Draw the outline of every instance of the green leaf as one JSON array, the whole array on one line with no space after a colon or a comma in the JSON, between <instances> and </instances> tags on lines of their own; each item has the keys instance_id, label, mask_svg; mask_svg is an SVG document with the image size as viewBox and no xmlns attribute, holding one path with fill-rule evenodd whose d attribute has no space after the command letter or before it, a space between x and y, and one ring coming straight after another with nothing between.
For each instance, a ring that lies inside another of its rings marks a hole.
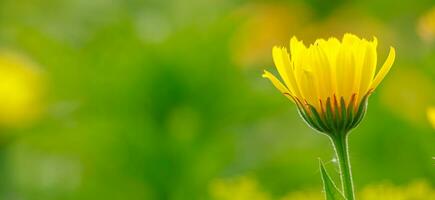
<instances>
[{"instance_id":1,"label":"green leaf","mask_svg":"<svg viewBox=\"0 0 435 200\"><path fill-rule=\"evenodd\" d=\"M326 170L321 160L319 159L320 170L323 183L323 184L325 195L326 200L346 200L346 199L336 186L326 171Z\"/></svg>"}]
</instances>

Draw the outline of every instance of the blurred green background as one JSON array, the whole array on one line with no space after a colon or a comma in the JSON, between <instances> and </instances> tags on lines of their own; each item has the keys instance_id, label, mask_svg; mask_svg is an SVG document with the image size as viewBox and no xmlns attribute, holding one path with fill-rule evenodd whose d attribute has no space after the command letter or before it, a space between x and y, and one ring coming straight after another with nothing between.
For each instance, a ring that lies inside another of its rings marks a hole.
<instances>
[{"instance_id":1,"label":"blurred green background","mask_svg":"<svg viewBox=\"0 0 435 200\"><path fill-rule=\"evenodd\" d=\"M337 180L332 148L327 138L308 128L298 116L295 106L278 92L261 74L263 69L273 70L271 51L273 45L287 45L291 36L296 35L307 44L319 37L340 37L347 31L369 39L375 36L379 39L378 64L384 61L390 44L397 49L396 63L387 77L370 99L368 112L362 123L350 136L351 157L357 193L410 191L430 199L435 192L435 132L426 115L427 108L435 105L435 5L433 0L412 1L376 0L360 1L324 0L289 1L200 0L0 0L0 50L0 89L0 131L0 199L46 200L53 199L162 200L243 199L311 199L295 193L306 190L321 196L321 184L317 158L323 158L333 177Z\"/></svg>"}]
</instances>

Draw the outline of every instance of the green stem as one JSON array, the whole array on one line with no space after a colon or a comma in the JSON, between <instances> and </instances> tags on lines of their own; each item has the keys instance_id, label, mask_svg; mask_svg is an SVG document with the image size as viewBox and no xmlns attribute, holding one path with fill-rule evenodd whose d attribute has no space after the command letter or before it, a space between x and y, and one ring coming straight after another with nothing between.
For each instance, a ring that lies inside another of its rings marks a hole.
<instances>
[{"instance_id":1,"label":"green stem","mask_svg":"<svg viewBox=\"0 0 435 200\"><path fill-rule=\"evenodd\" d=\"M345 133L343 134L337 134L337 136L331 138L337 155L338 163L339 161L340 176L342 185L342 189L346 198L349 200L353 200L355 199L353 183L350 163L348 149L347 134Z\"/></svg>"}]
</instances>

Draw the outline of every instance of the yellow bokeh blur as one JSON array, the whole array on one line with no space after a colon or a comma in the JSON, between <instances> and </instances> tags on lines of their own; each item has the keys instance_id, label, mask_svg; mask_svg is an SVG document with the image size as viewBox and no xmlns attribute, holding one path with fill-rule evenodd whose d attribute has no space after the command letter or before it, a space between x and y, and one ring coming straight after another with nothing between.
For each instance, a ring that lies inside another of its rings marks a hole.
<instances>
[{"instance_id":1,"label":"yellow bokeh blur","mask_svg":"<svg viewBox=\"0 0 435 200\"><path fill-rule=\"evenodd\" d=\"M310 191L300 191L292 192L288 194L279 200L324 200L324 194L319 190L312 190Z\"/></svg>"},{"instance_id":2,"label":"yellow bokeh blur","mask_svg":"<svg viewBox=\"0 0 435 200\"><path fill-rule=\"evenodd\" d=\"M399 68L395 71L394 69L391 76L387 78L384 85L379 92L381 103L395 115L416 125L422 125L426 124L426 118L425 114L427 107L431 105L432 101L435 97L433 92L434 88L430 78L425 74L413 69Z\"/></svg>"},{"instance_id":3,"label":"yellow bokeh blur","mask_svg":"<svg viewBox=\"0 0 435 200\"><path fill-rule=\"evenodd\" d=\"M419 180L411 183L405 186L396 186L389 183L386 183L368 186L364 188L360 191L360 195L361 199L366 200L424 200L435 199L435 191L430 184L425 181Z\"/></svg>"},{"instance_id":4,"label":"yellow bokeh blur","mask_svg":"<svg viewBox=\"0 0 435 200\"><path fill-rule=\"evenodd\" d=\"M0 127L3 128L19 127L24 126L35 120L41 114L42 108L42 100L44 88L44 83L42 73L37 66L23 56L2 49L0 52Z\"/></svg>"},{"instance_id":5,"label":"yellow bokeh blur","mask_svg":"<svg viewBox=\"0 0 435 200\"><path fill-rule=\"evenodd\" d=\"M259 185L257 181L250 177L243 176L230 179L219 179L212 182L210 186L210 192L213 200L271 200L271 197L266 193L261 190Z\"/></svg>"},{"instance_id":6,"label":"yellow bokeh blur","mask_svg":"<svg viewBox=\"0 0 435 200\"><path fill-rule=\"evenodd\" d=\"M418 22L417 31L422 40L429 44L432 44L435 40L435 7L433 7L423 15L420 18Z\"/></svg>"},{"instance_id":7,"label":"yellow bokeh blur","mask_svg":"<svg viewBox=\"0 0 435 200\"><path fill-rule=\"evenodd\" d=\"M259 183L255 178L247 176L238 177L226 179L220 179L213 181L210 185L210 192L212 199L217 200L274 200L272 199L281 200L324 200L324 195L321 189L301 190L290 192L282 197L274 197L267 192L263 191ZM427 181L423 180L416 180L407 185L399 186L387 182L369 185L363 188L357 192L358 199L367 200L420 200L435 199L435 191Z\"/></svg>"},{"instance_id":8,"label":"yellow bokeh blur","mask_svg":"<svg viewBox=\"0 0 435 200\"><path fill-rule=\"evenodd\" d=\"M303 25L310 19L311 12L309 8L303 5L297 4L293 4L289 5L285 4L249 4L239 9L234 14L247 19L237 30L232 41L231 46L233 60L238 66L247 67L258 67L266 65L269 63L270 55L270 48L274 45L281 43L288 42L291 34L301 29Z\"/></svg>"},{"instance_id":9,"label":"yellow bokeh blur","mask_svg":"<svg viewBox=\"0 0 435 200\"><path fill-rule=\"evenodd\" d=\"M434 129L435 129L435 107L430 107L429 109L428 107L427 113L428 119Z\"/></svg>"}]
</instances>

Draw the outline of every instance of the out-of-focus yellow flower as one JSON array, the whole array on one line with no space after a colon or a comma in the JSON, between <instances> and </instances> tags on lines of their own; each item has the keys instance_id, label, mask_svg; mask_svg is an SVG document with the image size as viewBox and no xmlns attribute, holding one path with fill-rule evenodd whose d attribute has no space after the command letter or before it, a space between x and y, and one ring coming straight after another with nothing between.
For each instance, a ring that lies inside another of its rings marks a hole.
<instances>
[{"instance_id":1,"label":"out-of-focus yellow flower","mask_svg":"<svg viewBox=\"0 0 435 200\"><path fill-rule=\"evenodd\" d=\"M429 121L435 130L435 107L430 107L429 109L428 107L427 114Z\"/></svg>"},{"instance_id":2,"label":"out-of-focus yellow flower","mask_svg":"<svg viewBox=\"0 0 435 200\"><path fill-rule=\"evenodd\" d=\"M213 200L271 200L271 197L266 193L261 190L256 180L248 177L238 177L231 179L224 180L226 179L219 179L212 182L210 186L210 193Z\"/></svg>"},{"instance_id":3,"label":"out-of-focus yellow flower","mask_svg":"<svg viewBox=\"0 0 435 200\"><path fill-rule=\"evenodd\" d=\"M418 22L417 30L419 35L425 42L429 43L433 43L435 40L435 7L434 7L422 16L420 18Z\"/></svg>"},{"instance_id":4,"label":"out-of-focus yellow flower","mask_svg":"<svg viewBox=\"0 0 435 200\"><path fill-rule=\"evenodd\" d=\"M280 75L284 82L284 84L273 75L267 71L264 72L263 77L268 78L275 86L282 93L297 104L300 114L309 125L318 131L326 133L339 132L347 132L358 125L365 114L367 98L371 93L380 83L389 71L395 59L395 49L390 46L390 52L385 62L376 75L377 55L377 39L375 38L371 41L361 39L354 35L350 34L345 34L340 42L337 38L330 38L327 40L319 39L313 44L307 47L294 36L290 42L290 56L286 48L276 47L273 48L273 56L276 67Z\"/></svg>"},{"instance_id":5,"label":"out-of-focus yellow flower","mask_svg":"<svg viewBox=\"0 0 435 200\"><path fill-rule=\"evenodd\" d=\"M26 125L40 115L42 106L42 98L44 83L41 73L35 64L32 63L20 55L14 54L4 50L0 50L0 127L14 127Z\"/></svg>"}]
</instances>

